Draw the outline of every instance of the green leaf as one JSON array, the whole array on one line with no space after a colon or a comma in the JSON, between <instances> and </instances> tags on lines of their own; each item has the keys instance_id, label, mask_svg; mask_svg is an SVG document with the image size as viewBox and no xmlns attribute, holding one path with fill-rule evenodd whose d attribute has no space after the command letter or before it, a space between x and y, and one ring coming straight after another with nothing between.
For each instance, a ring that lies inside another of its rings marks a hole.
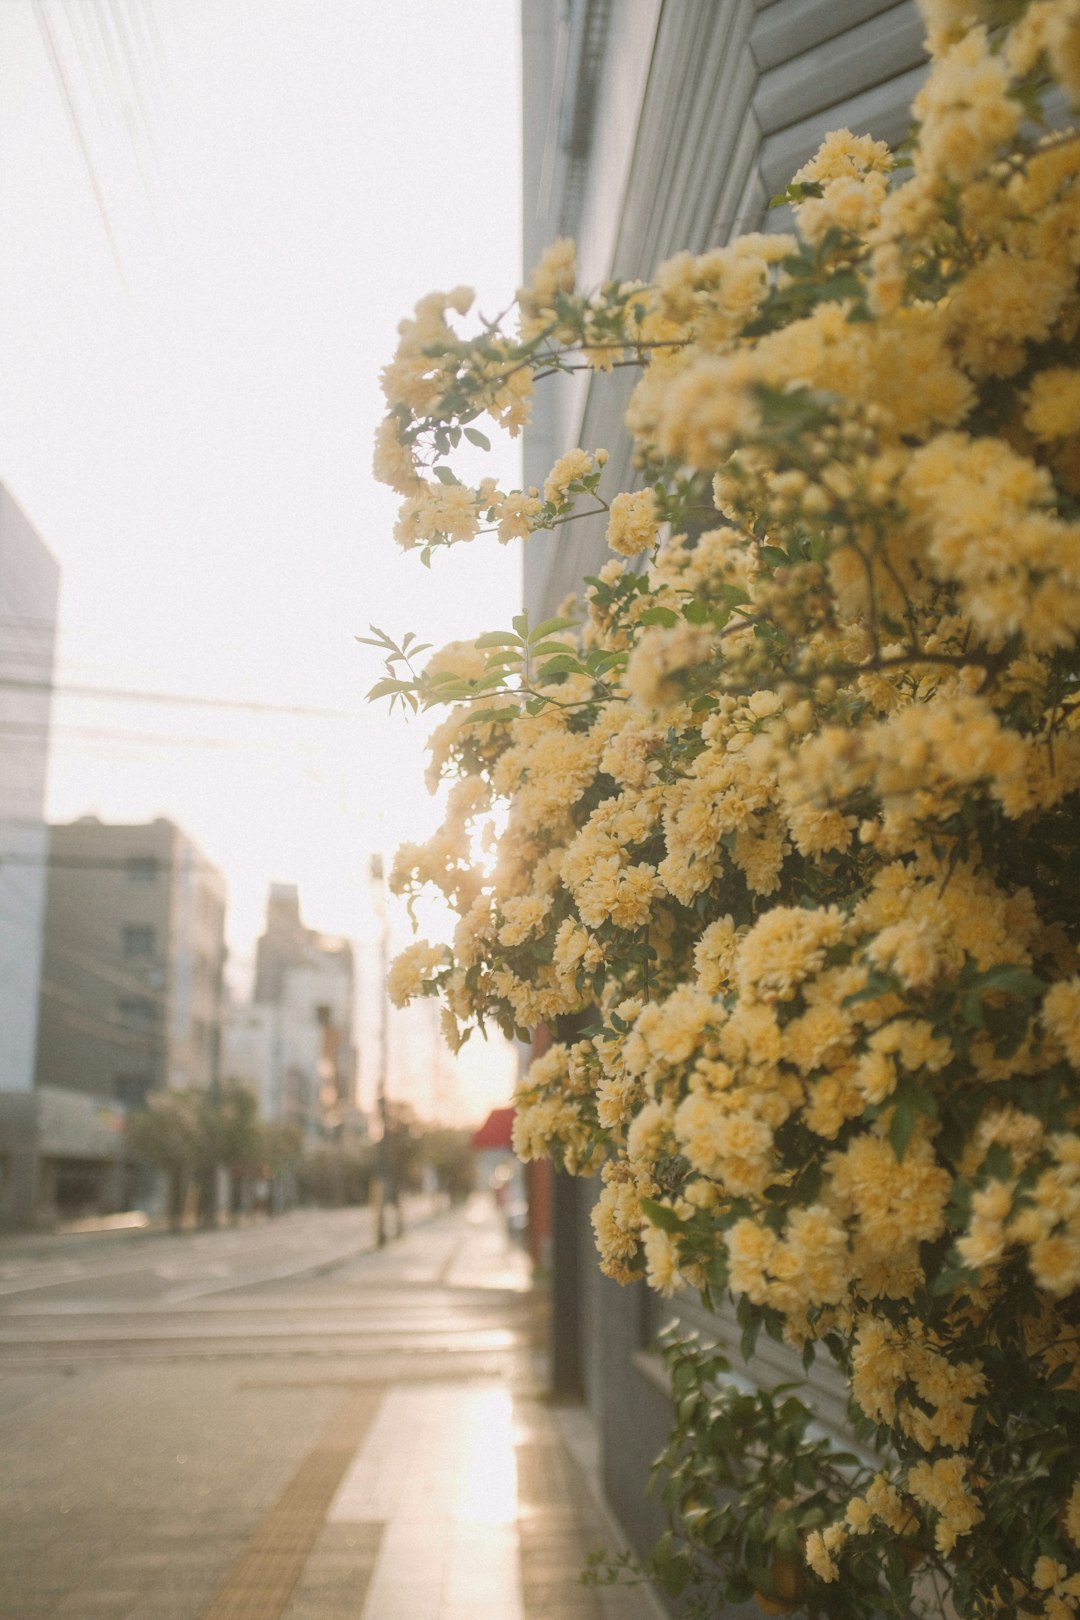
<instances>
[{"instance_id":1,"label":"green leaf","mask_svg":"<svg viewBox=\"0 0 1080 1620\"><path fill-rule=\"evenodd\" d=\"M467 716L469 726L483 723L501 723L508 722L518 717L520 711L516 705L481 710Z\"/></svg>"},{"instance_id":2,"label":"green leaf","mask_svg":"<svg viewBox=\"0 0 1080 1620\"><path fill-rule=\"evenodd\" d=\"M564 642L555 640L546 640L538 644L530 642L530 651L532 655L538 657L558 655L563 655L574 650Z\"/></svg>"},{"instance_id":3,"label":"green leaf","mask_svg":"<svg viewBox=\"0 0 1080 1620\"><path fill-rule=\"evenodd\" d=\"M626 652L612 651L603 651L596 648L588 652L585 657L585 663L588 671L596 677L600 677L614 667L621 667L626 661Z\"/></svg>"},{"instance_id":4,"label":"green leaf","mask_svg":"<svg viewBox=\"0 0 1080 1620\"><path fill-rule=\"evenodd\" d=\"M965 992L960 999L960 1013L963 1023L969 1028L977 1029L984 1026L984 1010L981 997L977 991L972 989Z\"/></svg>"},{"instance_id":5,"label":"green leaf","mask_svg":"<svg viewBox=\"0 0 1080 1620\"><path fill-rule=\"evenodd\" d=\"M688 1554L676 1546L674 1537L669 1530L658 1540L650 1561L660 1583L669 1596L678 1597L685 1588L690 1574Z\"/></svg>"},{"instance_id":6,"label":"green leaf","mask_svg":"<svg viewBox=\"0 0 1080 1620\"><path fill-rule=\"evenodd\" d=\"M893 1109L888 1132L889 1140L898 1162L902 1162L916 1126L919 1111L912 1095L899 1096Z\"/></svg>"},{"instance_id":7,"label":"green leaf","mask_svg":"<svg viewBox=\"0 0 1080 1620\"><path fill-rule=\"evenodd\" d=\"M673 1209L647 1197L642 1197L640 1201L642 1210L651 1224L669 1233L680 1233L683 1229L683 1222Z\"/></svg>"},{"instance_id":8,"label":"green leaf","mask_svg":"<svg viewBox=\"0 0 1080 1620\"><path fill-rule=\"evenodd\" d=\"M478 649L484 649L492 647L511 647L520 649L524 644L520 636L514 635L509 632L488 632L477 638L474 644Z\"/></svg>"},{"instance_id":9,"label":"green leaf","mask_svg":"<svg viewBox=\"0 0 1080 1620\"><path fill-rule=\"evenodd\" d=\"M578 621L569 617L554 617L544 621L533 630L529 638L531 645L564 629L576 628Z\"/></svg>"},{"instance_id":10,"label":"green leaf","mask_svg":"<svg viewBox=\"0 0 1080 1620\"><path fill-rule=\"evenodd\" d=\"M660 605L656 605L645 610L640 616L640 623L647 625L660 625L670 628L678 622L679 615L671 609Z\"/></svg>"},{"instance_id":11,"label":"green leaf","mask_svg":"<svg viewBox=\"0 0 1080 1620\"><path fill-rule=\"evenodd\" d=\"M460 481L449 467L439 465L433 469L435 477L444 485L457 485Z\"/></svg>"},{"instance_id":12,"label":"green leaf","mask_svg":"<svg viewBox=\"0 0 1080 1620\"><path fill-rule=\"evenodd\" d=\"M466 426L463 431L466 439L484 451L491 451L491 443L488 437L481 431L473 427Z\"/></svg>"},{"instance_id":13,"label":"green leaf","mask_svg":"<svg viewBox=\"0 0 1080 1620\"><path fill-rule=\"evenodd\" d=\"M740 1340L740 1353L743 1359L748 1362L752 1360L762 1325L761 1317L755 1317L744 1327Z\"/></svg>"},{"instance_id":14,"label":"green leaf","mask_svg":"<svg viewBox=\"0 0 1080 1620\"><path fill-rule=\"evenodd\" d=\"M355 638L358 643L370 645L396 652L400 650L394 642L388 637L386 633L371 623L368 628L374 633L370 636L359 636Z\"/></svg>"},{"instance_id":15,"label":"green leaf","mask_svg":"<svg viewBox=\"0 0 1080 1620\"><path fill-rule=\"evenodd\" d=\"M513 617L511 621L513 630L521 637L524 642L527 642L529 638L529 623L527 613L522 613Z\"/></svg>"},{"instance_id":16,"label":"green leaf","mask_svg":"<svg viewBox=\"0 0 1080 1620\"><path fill-rule=\"evenodd\" d=\"M989 990L1001 990L1026 999L1043 996L1048 987L1044 981L1022 966L1014 965L1001 965L990 969L981 975L979 981L983 988Z\"/></svg>"},{"instance_id":17,"label":"green leaf","mask_svg":"<svg viewBox=\"0 0 1080 1620\"><path fill-rule=\"evenodd\" d=\"M587 673L578 659L571 655L565 653L548 659L538 666L538 675L544 679L559 673Z\"/></svg>"},{"instance_id":18,"label":"green leaf","mask_svg":"<svg viewBox=\"0 0 1080 1620\"><path fill-rule=\"evenodd\" d=\"M394 694L402 694L412 690L413 682L391 678L384 678L374 684L367 694L368 701Z\"/></svg>"}]
</instances>

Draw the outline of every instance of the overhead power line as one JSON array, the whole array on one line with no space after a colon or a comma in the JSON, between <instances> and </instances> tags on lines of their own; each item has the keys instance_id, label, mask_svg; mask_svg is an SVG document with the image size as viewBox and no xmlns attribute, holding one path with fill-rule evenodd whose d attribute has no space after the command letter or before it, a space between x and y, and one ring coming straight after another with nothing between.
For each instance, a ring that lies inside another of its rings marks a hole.
<instances>
[{"instance_id":1,"label":"overhead power line","mask_svg":"<svg viewBox=\"0 0 1080 1620\"><path fill-rule=\"evenodd\" d=\"M56 85L89 181L90 188L117 272L126 291L127 287L122 260L102 185L79 113L72 85L64 65L62 52L43 0L33 0L33 11Z\"/></svg>"},{"instance_id":2,"label":"overhead power line","mask_svg":"<svg viewBox=\"0 0 1080 1620\"><path fill-rule=\"evenodd\" d=\"M95 699L176 705L249 713L263 713L310 718L363 719L365 711L326 708L315 706L274 704L253 700L237 700L198 695L145 691L131 688L68 684L0 677L0 689L20 691L83 696Z\"/></svg>"},{"instance_id":3,"label":"overhead power line","mask_svg":"<svg viewBox=\"0 0 1080 1620\"><path fill-rule=\"evenodd\" d=\"M152 748L175 746L212 749L216 751L269 752L285 752L293 759L301 749L306 751L310 745L306 740L299 745L276 739L249 736L230 738L176 734L165 731L132 731L115 728L72 726L34 722L11 722L0 720L0 745L38 749L45 739L72 738Z\"/></svg>"},{"instance_id":4,"label":"overhead power line","mask_svg":"<svg viewBox=\"0 0 1080 1620\"><path fill-rule=\"evenodd\" d=\"M130 871L134 863L157 862L155 876L167 876L174 872L181 863L149 851L138 851L122 858L53 854L35 855L17 851L0 851L0 871L7 867L52 868L95 870L117 870ZM191 866L207 869L219 876L218 869L208 858L195 854L190 859Z\"/></svg>"}]
</instances>

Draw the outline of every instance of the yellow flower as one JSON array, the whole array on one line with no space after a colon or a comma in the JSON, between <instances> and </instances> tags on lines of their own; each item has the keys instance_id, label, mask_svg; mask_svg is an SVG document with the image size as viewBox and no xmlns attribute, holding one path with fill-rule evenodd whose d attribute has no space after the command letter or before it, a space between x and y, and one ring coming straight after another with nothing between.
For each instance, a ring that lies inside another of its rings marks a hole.
<instances>
[{"instance_id":1,"label":"yellow flower","mask_svg":"<svg viewBox=\"0 0 1080 1620\"><path fill-rule=\"evenodd\" d=\"M616 496L611 503L606 535L608 547L620 555L631 557L655 546L658 538L655 497L651 488L634 493L623 493Z\"/></svg>"},{"instance_id":2,"label":"yellow flower","mask_svg":"<svg viewBox=\"0 0 1080 1620\"><path fill-rule=\"evenodd\" d=\"M646 1262L646 1275L649 1285L665 1297L670 1297L683 1280L678 1268L676 1251L671 1238L665 1231L648 1223L644 1229L643 1240Z\"/></svg>"},{"instance_id":3,"label":"yellow flower","mask_svg":"<svg viewBox=\"0 0 1080 1620\"><path fill-rule=\"evenodd\" d=\"M558 459L548 475L544 485L544 501L559 506L567 500L570 485L588 477L594 470L594 456L579 448L573 448ZM597 452L598 459L604 452Z\"/></svg>"},{"instance_id":4,"label":"yellow flower","mask_svg":"<svg viewBox=\"0 0 1080 1620\"><path fill-rule=\"evenodd\" d=\"M710 923L702 933L694 949L694 964L699 986L706 994L715 995L726 990L730 984L737 951L738 936L733 918L730 914Z\"/></svg>"},{"instance_id":5,"label":"yellow flower","mask_svg":"<svg viewBox=\"0 0 1080 1620\"><path fill-rule=\"evenodd\" d=\"M387 994L395 1006L402 1007L422 992L424 987L436 974L449 965L450 953L444 946L434 945L422 940L408 947L393 960L387 978Z\"/></svg>"},{"instance_id":6,"label":"yellow flower","mask_svg":"<svg viewBox=\"0 0 1080 1620\"><path fill-rule=\"evenodd\" d=\"M726 1236L726 1243L729 1261L729 1284L734 1294L746 1294L754 1303L763 1304L767 1293L767 1275L777 1247L777 1239L772 1232L747 1218L741 1218L731 1227Z\"/></svg>"},{"instance_id":7,"label":"yellow flower","mask_svg":"<svg viewBox=\"0 0 1080 1620\"><path fill-rule=\"evenodd\" d=\"M974 27L933 61L929 78L915 99L913 110L921 125L918 153L919 169L931 170L957 186L970 182L1000 146L1014 134L1022 117L1021 107L1011 97L1007 66L991 52L985 27Z\"/></svg>"},{"instance_id":8,"label":"yellow flower","mask_svg":"<svg viewBox=\"0 0 1080 1620\"><path fill-rule=\"evenodd\" d=\"M636 642L627 667L625 679L627 689L645 709L661 709L672 706L680 696L680 677L709 658L712 650L712 634L704 627L683 622L669 629L656 625L645 631Z\"/></svg>"},{"instance_id":9,"label":"yellow flower","mask_svg":"<svg viewBox=\"0 0 1080 1620\"><path fill-rule=\"evenodd\" d=\"M843 128L826 134L814 157L801 167L792 177L793 183L828 182L838 179L856 177L869 172L889 173L893 166L892 154L887 144L867 136L856 136L849 129Z\"/></svg>"},{"instance_id":10,"label":"yellow flower","mask_svg":"<svg viewBox=\"0 0 1080 1620\"><path fill-rule=\"evenodd\" d=\"M1036 1561L1032 1575L1035 1586L1044 1590L1053 1588L1066 1577L1067 1571L1065 1566L1047 1555L1041 1555Z\"/></svg>"},{"instance_id":11,"label":"yellow flower","mask_svg":"<svg viewBox=\"0 0 1080 1620\"><path fill-rule=\"evenodd\" d=\"M1030 1266L1036 1283L1056 1298L1062 1298L1080 1286L1080 1234L1055 1233L1037 1240L1030 1248Z\"/></svg>"},{"instance_id":12,"label":"yellow flower","mask_svg":"<svg viewBox=\"0 0 1080 1620\"><path fill-rule=\"evenodd\" d=\"M932 1462L920 1462L910 1469L907 1485L916 1499L935 1509L939 1516L935 1531L935 1541L942 1554L950 1553L961 1536L969 1533L985 1516L977 1500L967 1487L967 1465L961 1456L951 1456Z\"/></svg>"},{"instance_id":13,"label":"yellow flower","mask_svg":"<svg viewBox=\"0 0 1080 1620\"><path fill-rule=\"evenodd\" d=\"M552 306L557 295L573 293L576 279L576 253L574 241L569 238L559 238L548 247L533 270L526 286L518 290L518 301L521 311L523 336L527 337L542 329L553 316Z\"/></svg>"},{"instance_id":14,"label":"yellow flower","mask_svg":"<svg viewBox=\"0 0 1080 1620\"><path fill-rule=\"evenodd\" d=\"M879 1135L855 1136L843 1153L834 1153L828 1161L833 1195L847 1203L858 1221L864 1240L880 1253L899 1252L913 1242L933 1241L944 1231L945 1207L952 1187L950 1174L936 1163L931 1145L920 1138L909 1143L903 1160L898 1162L891 1144Z\"/></svg>"},{"instance_id":15,"label":"yellow flower","mask_svg":"<svg viewBox=\"0 0 1080 1620\"><path fill-rule=\"evenodd\" d=\"M1080 431L1080 371L1066 367L1053 367L1036 374L1027 392L1024 425L1040 440L1052 440L1068 437Z\"/></svg>"},{"instance_id":16,"label":"yellow flower","mask_svg":"<svg viewBox=\"0 0 1080 1620\"><path fill-rule=\"evenodd\" d=\"M762 916L743 941L738 953L738 981L743 994L764 1001L789 1000L797 985L822 967L827 949L841 941L844 925L842 914L833 906L813 910L775 906Z\"/></svg>"},{"instance_id":17,"label":"yellow flower","mask_svg":"<svg viewBox=\"0 0 1080 1620\"><path fill-rule=\"evenodd\" d=\"M1060 981L1052 986L1045 996L1042 1006L1042 1019L1047 1028L1060 1042L1070 1062L1075 1068L1080 1069L1080 975L1068 981Z\"/></svg>"},{"instance_id":18,"label":"yellow flower","mask_svg":"<svg viewBox=\"0 0 1080 1620\"><path fill-rule=\"evenodd\" d=\"M1072 1488L1063 1510L1063 1522L1065 1532L1076 1547L1080 1547L1080 1479Z\"/></svg>"},{"instance_id":19,"label":"yellow flower","mask_svg":"<svg viewBox=\"0 0 1080 1620\"><path fill-rule=\"evenodd\" d=\"M373 460L373 475L378 481L386 484L402 495L410 495L419 488L420 480L416 468L415 457L411 447L401 441L399 430L399 420L394 414L384 419L377 430Z\"/></svg>"},{"instance_id":20,"label":"yellow flower","mask_svg":"<svg viewBox=\"0 0 1080 1620\"><path fill-rule=\"evenodd\" d=\"M833 1524L820 1531L811 1531L806 1539L805 1554L807 1564L824 1582L831 1583L839 1579L839 1569L834 1556L844 1545L847 1539L847 1530L842 1524Z\"/></svg>"},{"instance_id":21,"label":"yellow flower","mask_svg":"<svg viewBox=\"0 0 1080 1620\"><path fill-rule=\"evenodd\" d=\"M497 524L498 539L504 544L513 539L525 539L532 531L533 521L541 511L542 503L536 494L516 491L498 497L493 503L492 514Z\"/></svg>"},{"instance_id":22,"label":"yellow flower","mask_svg":"<svg viewBox=\"0 0 1080 1620\"><path fill-rule=\"evenodd\" d=\"M521 943L541 930L551 906L550 897L528 896L510 897L503 901L501 908L504 921L497 936L500 943L507 946L513 946Z\"/></svg>"}]
</instances>

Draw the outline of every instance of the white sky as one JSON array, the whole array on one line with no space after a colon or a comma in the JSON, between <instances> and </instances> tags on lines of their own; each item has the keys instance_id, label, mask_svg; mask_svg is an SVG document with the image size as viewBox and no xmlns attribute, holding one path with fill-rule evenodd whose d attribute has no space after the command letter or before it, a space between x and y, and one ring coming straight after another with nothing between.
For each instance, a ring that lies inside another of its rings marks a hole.
<instances>
[{"instance_id":1,"label":"white sky","mask_svg":"<svg viewBox=\"0 0 1080 1620\"><path fill-rule=\"evenodd\" d=\"M518 606L520 557L489 542L436 559L431 575L391 542L395 497L370 479L370 443L382 407L376 376L393 351L396 324L430 288L473 284L486 312L503 307L520 279L519 18L508 0L0 0L0 476L62 565L58 682L364 712L358 720L318 719L57 696L47 812L56 821L91 811L109 820L175 819L225 872L230 892L229 937L242 983L271 879L297 882L309 924L354 935L369 933L368 854L434 829L434 807L421 789L421 730L362 701L381 667L353 638L373 622L438 643L504 623ZM86 147L81 153L47 48L51 39ZM504 449L489 470L517 482L516 455ZM111 248L86 161L108 214Z\"/></svg>"}]
</instances>

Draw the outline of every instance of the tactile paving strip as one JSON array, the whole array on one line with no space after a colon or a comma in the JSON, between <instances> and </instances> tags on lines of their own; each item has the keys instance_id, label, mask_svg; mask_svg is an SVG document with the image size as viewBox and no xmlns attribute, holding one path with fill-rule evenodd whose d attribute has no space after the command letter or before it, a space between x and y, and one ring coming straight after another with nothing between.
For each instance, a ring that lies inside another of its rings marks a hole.
<instances>
[{"instance_id":1,"label":"tactile paving strip","mask_svg":"<svg viewBox=\"0 0 1080 1620\"><path fill-rule=\"evenodd\" d=\"M317 1443L275 1504L271 1507L237 1560L201 1620L278 1620L286 1606L324 1523L328 1508L379 1407L383 1390L367 1387L350 1395L327 1425Z\"/></svg>"}]
</instances>

